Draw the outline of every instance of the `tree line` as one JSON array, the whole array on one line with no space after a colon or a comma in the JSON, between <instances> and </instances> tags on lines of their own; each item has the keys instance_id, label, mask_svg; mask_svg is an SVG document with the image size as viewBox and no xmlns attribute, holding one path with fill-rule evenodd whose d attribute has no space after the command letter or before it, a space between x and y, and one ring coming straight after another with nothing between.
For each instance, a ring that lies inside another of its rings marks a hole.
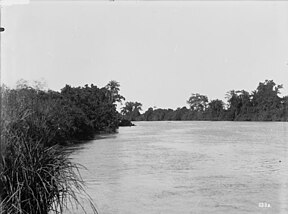
<instances>
[{"instance_id":1,"label":"tree line","mask_svg":"<svg viewBox=\"0 0 288 214\"><path fill-rule=\"evenodd\" d=\"M119 84L115 81L110 81L105 87L99 88L93 84L80 87L71 87L69 84L62 88L60 92L49 90L41 90L41 88L29 86L25 81L18 83L17 88L13 89L6 88L3 91L3 104L6 108L6 117L9 117L10 119L19 117L25 119L9 125L9 130L17 129L23 132L28 132L27 135L34 138L45 138L47 145L62 144L75 140L88 139L97 133L106 132L115 132L118 128L121 116L116 109L116 103L125 98L119 94Z\"/></svg>"},{"instance_id":2,"label":"tree line","mask_svg":"<svg viewBox=\"0 0 288 214\"><path fill-rule=\"evenodd\" d=\"M125 106L123 107L121 112L124 118L134 121L144 121L189 120L229 121L288 121L288 96L280 97L280 91L283 87L283 85L278 85L272 80L265 80L264 82L260 82L257 88L250 93L244 90L231 90L226 93L227 105L222 100L218 99L212 100L210 102L206 95L202 95L198 93L193 93L187 101L189 108L185 107L180 108L180 107L175 110L171 109L156 109L151 107L142 114L140 113L142 104L137 102L127 102Z\"/></svg>"}]
</instances>

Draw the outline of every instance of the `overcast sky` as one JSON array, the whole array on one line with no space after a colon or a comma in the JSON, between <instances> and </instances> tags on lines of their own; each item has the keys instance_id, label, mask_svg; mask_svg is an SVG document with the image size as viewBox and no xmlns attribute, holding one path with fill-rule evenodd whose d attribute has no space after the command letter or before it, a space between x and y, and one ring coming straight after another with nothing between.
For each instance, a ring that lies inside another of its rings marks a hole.
<instances>
[{"instance_id":1,"label":"overcast sky","mask_svg":"<svg viewBox=\"0 0 288 214\"><path fill-rule=\"evenodd\" d=\"M2 25L7 29L2 35L2 82L14 87L16 81L21 78L28 80L38 80L45 79L50 89L59 90L66 84L74 86L81 86L92 83L100 87L104 86L111 80L118 80L121 85L121 94L125 96L128 101L137 101L143 103L144 109L155 106L163 108L174 108L184 106L191 93L198 93L207 95L209 99L219 98L225 100L225 92L234 89L244 89L250 92L256 88L259 82L268 79L272 79L278 84L284 84L283 94L288 95L288 2L282 2L193 2L77 2L31 2L27 5L9 6L2 9Z\"/></svg>"}]
</instances>

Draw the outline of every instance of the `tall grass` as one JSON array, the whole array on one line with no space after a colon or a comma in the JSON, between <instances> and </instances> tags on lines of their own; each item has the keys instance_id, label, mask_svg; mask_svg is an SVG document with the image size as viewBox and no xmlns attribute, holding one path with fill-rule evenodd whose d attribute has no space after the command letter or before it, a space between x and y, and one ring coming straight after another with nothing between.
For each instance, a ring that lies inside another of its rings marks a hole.
<instances>
[{"instance_id":1,"label":"tall grass","mask_svg":"<svg viewBox=\"0 0 288 214\"><path fill-rule=\"evenodd\" d=\"M21 91L12 91L2 88L1 98L2 103L1 118L1 149L0 153L1 157L0 186L0 212L10 214L37 214L62 213L69 207L80 206L85 211L78 199L79 195L84 195L90 203L94 213L98 213L96 209L88 195L85 193L84 184L79 171L80 166L72 162L69 157L70 153L64 148L58 145L51 146L50 142L54 141L57 134L57 125L52 122L54 112L49 110L52 104L45 105L37 100L37 91L32 89Z\"/></svg>"}]
</instances>

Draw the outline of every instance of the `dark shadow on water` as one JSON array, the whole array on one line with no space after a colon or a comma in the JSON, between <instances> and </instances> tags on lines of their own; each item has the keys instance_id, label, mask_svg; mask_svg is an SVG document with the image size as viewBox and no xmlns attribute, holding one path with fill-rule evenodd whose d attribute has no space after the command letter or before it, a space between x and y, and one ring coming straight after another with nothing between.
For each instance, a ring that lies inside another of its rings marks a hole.
<instances>
[{"instance_id":1,"label":"dark shadow on water","mask_svg":"<svg viewBox=\"0 0 288 214\"><path fill-rule=\"evenodd\" d=\"M65 146L66 147L66 151L71 152L78 151L84 149L85 145L93 143L95 143L95 140L111 139L115 139L117 136L118 132L114 133L110 133L96 134L91 139L72 141L74 142L69 145Z\"/></svg>"}]
</instances>

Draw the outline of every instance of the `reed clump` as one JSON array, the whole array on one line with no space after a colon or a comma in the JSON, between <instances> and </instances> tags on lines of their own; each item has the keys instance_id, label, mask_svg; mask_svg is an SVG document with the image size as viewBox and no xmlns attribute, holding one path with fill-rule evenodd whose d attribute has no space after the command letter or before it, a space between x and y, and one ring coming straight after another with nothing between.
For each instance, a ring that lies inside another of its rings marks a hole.
<instances>
[{"instance_id":1,"label":"reed clump","mask_svg":"<svg viewBox=\"0 0 288 214\"><path fill-rule=\"evenodd\" d=\"M6 148L6 154L4 158L2 155L3 170L1 173L1 182L3 187L1 191L2 207L3 213L44 214L53 211L56 213L62 213L65 207L66 209L69 202L78 203L81 205L77 199L77 193L84 192L82 179L78 173L78 166L72 163L67 156L67 153L61 149L57 148L59 146L44 147L41 141L36 142L31 139L31 141L27 141L24 136L19 137L12 134L8 139L10 141Z\"/></svg>"}]
</instances>

